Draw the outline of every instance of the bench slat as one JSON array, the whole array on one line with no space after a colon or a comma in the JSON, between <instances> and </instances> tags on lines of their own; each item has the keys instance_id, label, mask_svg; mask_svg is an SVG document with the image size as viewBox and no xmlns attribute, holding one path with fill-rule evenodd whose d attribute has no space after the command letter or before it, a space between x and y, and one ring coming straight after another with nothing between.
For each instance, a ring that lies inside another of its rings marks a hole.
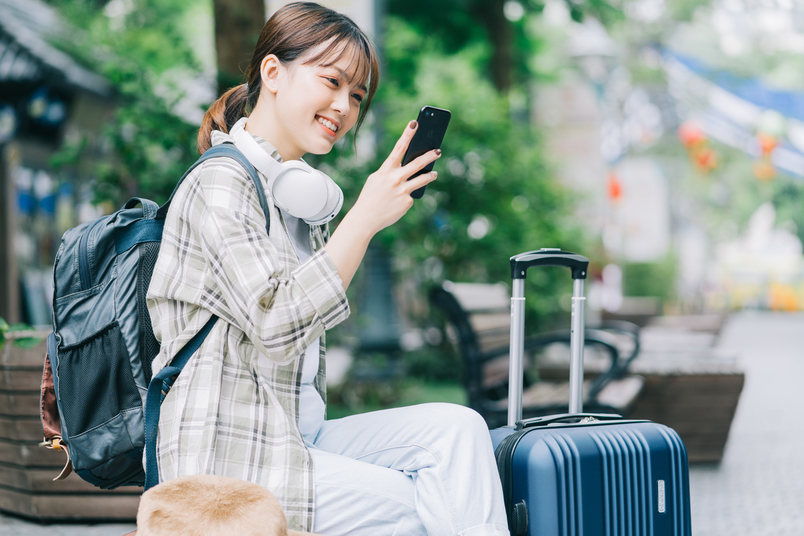
<instances>
[{"instance_id":1,"label":"bench slat","mask_svg":"<svg viewBox=\"0 0 804 536\"><path fill-rule=\"evenodd\" d=\"M443 285L445 289L453 295L464 310L471 314L480 311L488 311L506 309L510 310L510 303L511 295L509 289L504 283L490 284L458 283L446 282Z\"/></svg>"},{"instance_id":2,"label":"bench slat","mask_svg":"<svg viewBox=\"0 0 804 536\"><path fill-rule=\"evenodd\" d=\"M75 494L69 495L24 492L16 490L0 488L0 510L43 521L69 520L94 521L106 521L113 520L130 522L135 520L140 498L139 494L127 494L102 492L102 494L88 495Z\"/></svg>"}]
</instances>

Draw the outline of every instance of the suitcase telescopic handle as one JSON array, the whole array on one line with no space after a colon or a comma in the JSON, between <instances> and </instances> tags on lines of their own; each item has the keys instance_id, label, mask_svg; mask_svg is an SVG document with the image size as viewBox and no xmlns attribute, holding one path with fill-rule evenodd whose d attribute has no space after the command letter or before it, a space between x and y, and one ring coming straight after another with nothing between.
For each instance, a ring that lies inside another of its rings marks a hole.
<instances>
[{"instance_id":1,"label":"suitcase telescopic handle","mask_svg":"<svg viewBox=\"0 0 804 536\"><path fill-rule=\"evenodd\" d=\"M569 412L574 415L583 411L583 364L585 309L584 284L587 274L589 260L583 256L557 249L544 248L540 250L522 253L511 257L510 261L513 284L513 294L511 300L511 322L508 415L507 424L514 427L522 418L522 413L524 342L524 325L525 307L524 282L528 268L536 266L550 266L567 267L572 271L573 285L570 349L570 389Z\"/></svg>"},{"instance_id":2,"label":"suitcase telescopic handle","mask_svg":"<svg viewBox=\"0 0 804 536\"><path fill-rule=\"evenodd\" d=\"M548 266L567 267L571 270L573 279L586 279L589 260L585 257L574 253L563 251L559 249L544 248L540 250L522 253L511 257L510 260L512 279L525 279L528 269L535 266Z\"/></svg>"}]
</instances>

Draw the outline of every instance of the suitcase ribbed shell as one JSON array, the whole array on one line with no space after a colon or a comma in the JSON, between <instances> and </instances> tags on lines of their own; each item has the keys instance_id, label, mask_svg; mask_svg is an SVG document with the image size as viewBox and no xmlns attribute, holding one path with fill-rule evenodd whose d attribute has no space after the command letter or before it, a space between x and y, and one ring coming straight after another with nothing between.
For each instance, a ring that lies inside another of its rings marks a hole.
<instances>
[{"instance_id":1,"label":"suitcase ribbed shell","mask_svg":"<svg viewBox=\"0 0 804 536\"><path fill-rule=\"evenodd\" d=\"M620 536L664 535L685 536L690 534L689 488L686 453L683 445L675 432L664 426L647 422L621 422L552 426L531 429L524 432L513 447L509 480L503 475L503 486L512 485L512 505L524 500L528 511L528 535L588 536L593 535Z\"/></svg>"}]
</instances>

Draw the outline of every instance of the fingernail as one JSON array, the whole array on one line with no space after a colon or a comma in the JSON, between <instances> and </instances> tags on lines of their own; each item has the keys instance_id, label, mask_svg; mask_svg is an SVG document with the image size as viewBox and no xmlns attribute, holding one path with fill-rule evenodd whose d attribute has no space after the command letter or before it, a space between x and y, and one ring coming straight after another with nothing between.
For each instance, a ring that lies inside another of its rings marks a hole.
<instances>
[{"instance_id":1,"label":"fingernail","mask_svg":"<svg viewBox=\"0 0 804 536\"><path fill-rule=\"evenodd\" d=\"M438 173L437 171L433 171L430 173L432 176L432 177L434 181L437 177Z\"/></svg>"},{"instance_id":2,"label":"fingernail","mask_svg":"<svg viewBox=\"0 0 804 536\"><path fill-rule=\"evenodd\" d=\"M416 120L412 120L409 124L409 128L411 129L415 129L417 126L417 122Z\"/></svg>"},{"instance_id":3,"label":"fingernail","mask_svg":"<svg viewBox=\"0 0 804 536\"><path fill-rule=\"evenodd\" d=\"M435 151L436 155L440 157L442 153L442 151L440 149L436 149Z\"/></svg>"}]
</instances>

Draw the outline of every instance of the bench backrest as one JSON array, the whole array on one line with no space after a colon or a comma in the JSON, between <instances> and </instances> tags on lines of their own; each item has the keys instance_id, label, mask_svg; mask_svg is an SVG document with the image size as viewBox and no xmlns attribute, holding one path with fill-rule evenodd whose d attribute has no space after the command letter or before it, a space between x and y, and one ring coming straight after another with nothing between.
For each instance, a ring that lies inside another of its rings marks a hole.
<instances>
[{"instance_id":1,"label":"bench backrest","mask_svg":"<svg viewBox=\"0 0 804 536\"><path fill-rule=\"evenodd\" d=\"M461 346L461 352L472 354L476 352L482 353L490 349L508 345L510 333L510 291L504 283L490 284L458 283L446 281L431 291L431 302L445 313L454 331L448 334Z\"/></svg>"},{"instance_id":2,"label":"bench backrest","mask_svg":"<svg viewBox=\"0 0 804 536\"><path fill-rule=\"evenodd\" d=\"M473 343L477 345L477 349L481 352L486 352L492 349L509 345L510 331L510 290L504 283L490 284L460 283L446 282L441 287L453 296L469 323L475 336Z\"/></svg>"},{"instance_id":3,"label":"bench backrest","mask_svg":"<svg viewBox=\"0 0 804 536\"><path fill-rule=\"evenodd\" d=\"M468 394L470 406L482 413L482 406L488 395L484 391L484 384L504 382L507 378L508 361L506 357L510 338L510 290L504 283L491 284L455 283L447 281L432 290L430 294L431 302L445 314L450 324L460 350L464 369L462 379ZM488 361L490 352L499 356L493 363Z\"/></svg>"}]
</instances>

